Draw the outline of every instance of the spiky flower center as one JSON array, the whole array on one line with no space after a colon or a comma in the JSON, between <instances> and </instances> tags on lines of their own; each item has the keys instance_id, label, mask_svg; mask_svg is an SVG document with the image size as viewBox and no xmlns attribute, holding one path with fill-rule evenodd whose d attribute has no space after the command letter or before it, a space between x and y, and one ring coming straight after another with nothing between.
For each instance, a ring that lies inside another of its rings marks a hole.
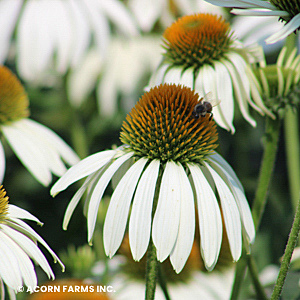
<instances>
[{"instance_id":1,"label":"spiky flower center","mask_svg":"<svg viewBox=\"0 0 300 300\"><path fill-rule=\"evenodd\" d=\"M6 124L10 122L15 121L19 119L24 118L29 116L29 111L28 107L29 105L29 101L26 93L22 85L15 75L7 68L4 66L0 66L0 124Z\"/></svg>"},{"instance_id":2,"label":"spiky flower center","mask_svg":"<svg viewBox=\"0 0 300 300\"><path fill-rule=\"evenodd\" d=\"M281 19L286 20L284 21L288 22L295 16L300 13L300 4L299 0L270 0L270 3L277 7L280 10L285 11L289 13L289 16L287 17L281 17Z\"/></svg>"},{"instance_id":3,"label":"spiky flower center","mask_svg":"<svg viewBox=\"0 0 300 300\"><path fill-rule=\"evenodd\" d=\"M0 187L0 226L2 222L3 224L7 218L8 208L8 196L6 196L6 192L2 185Z\"/></svg>"},{"instance_id":4,"label":"spiky flower center","mask_svg":"<svg viewBox=\"0 0 300 300\"><path fill-rule=\"evenodd\" d=\"M184 69L191 67L198 68L205 64L213 64L214 61L221 59L231 46L232 42L229 24L219 16L208 14L194 14L196 15L185 16L179 19L166 29L163 35L164 41L164 47L166 51L164 55L167 62L173 65L183 66Z\"/></svg>"},{"instance_id":5,"label":"spiky flower center","mask_svg":"<svg viewBox=\"0 0 300 300\"><path fill-rule=\"evenodd\" d=\"M218 137L215 123L209 113L196 119L193 115L194 108L201 100L197 94L189 88L178 85L173 85L165 84L153 88L148 92L144 94L132 110L127 116L123 124L120 138L122 142L130 146L130 150L135 152L137 157L146 157L152 159L158 159L163 162L172 161L184 163L191 162L200 162L216 148Z\"/></svg>"}]
</instances>

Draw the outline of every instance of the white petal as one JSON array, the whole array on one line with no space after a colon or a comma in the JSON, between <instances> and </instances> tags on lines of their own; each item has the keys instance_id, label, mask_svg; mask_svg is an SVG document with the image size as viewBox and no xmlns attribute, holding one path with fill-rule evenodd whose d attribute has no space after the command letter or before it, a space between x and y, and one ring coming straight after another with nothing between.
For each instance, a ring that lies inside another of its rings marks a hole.
<instances>
[{"instance_id":1,"label":"white petal","mask_svg":"<svg viewBox=\"0 0 300 300\"><path fill-rule=\"evenodd\" d=\"M244 84L239 76L236 69L228 60L225 59L221 61L226 67L231 77L233 85L235 97L239 105L239 107L243 116L251 125L255 127L256 123L254 119L250 116L248 106L247 100L247 95L244 86Z\"/></svg>"},{"instance_id":2,"label":"white petal","mask_svg":"<svg viewBox=\"0 0 300 300\"><path fill-rule=\"evenodd\" d=\"M60 192L64 190L70 185L75 182L87 176L100 169L111 160L114 155L116 154L116 150L107 150L89 156L84 159L77 164L70 168L52 187L50 192L52 196L56 195Z\"/></svg>"},{"instance_id":3,"label":"white petal","mask_svg":"<svg viewBox=\"0 0 300 300\"><path fill-rule=\"evenodd\" d=\"M209 170L215 182L216 187L220 198L222 210L223 215L229 243L232 256L234 261L237 261L240 257L242 249L241 228L241 222L239 212L233 195L226 183L222 179L218 173L210 166L206 162L205 165L208 170Z\"/></svg>"},{"instance_id":4,"label":"white petal","mask_svg":"<svg viewBox=\"0 0 300 300\"><path fill-rule=\"evenodd\" d=\"M144 89L147 91L151 90L149 89L151 88L162 83L163 83L163 79L165 74L167 70L170 66L167 64L161 64L157 69L152 75L150 78L148 86Z\"/></svg>"},{"instance_id":5,"label":"white petal","mask_svg":"<svg viewBox=\"0 0 300 300\"><path fill-rule=\"evenodd\" d=\"M221 246L222 236L222 221L221 216L220 209L218 205L216 197L210 185L201 170L199 166L195 165L188 165L189 169L190 169L194 184L196 193L199 222L201 245L201 254L204 261L205 265L208 270L212 270L216 264L219 254Z\"/></svg>"},{"instance_id":6,"label":"white petal","mask_svg":"<svg viewBox=\"0 0 300 300\"><path fill-rule=\"evenodd\" d=\"M0 186L3 182L3 179L4 177L6 164L5 159L5 155L3 147L1 141L0 142Z\"/></svg>"},{"instance_id":7,"label":"white petal","mask_svg":"<svg viewBox=\"0 0 300 300\"><path fill-rule=\"evenodd\" d=\"M178 234L180 215L180 202L181 192L179 186L180 184L178 170L178 166L175 162L171 161L166 163L166 166L162 178L159 195L158 202L153 221L152 236L153 242L157 250L157 258L160 262L164 261L171 252L175 244Z\"/></svg>"},{"instance_id":8,"label":"white petal","mask_svg":"<svg viewBox=\"0 0 300 300\"><path fill-rule=\"evenodd\" d=\"M4 226L6 227L2 230L20 247L21 247L23 251L27 253L27 255L33 259L45 272L50 280L50 278L54 279L55 277L53 272L47 260L42 252L38 247L32 240L16 230L13 229L8 226Z\"/></svg>"},{"instance_id":9,"label":"white petal","mask_svg":"<svg viewBox=\"0 0 300 300\"><path fill-rule=\"evenodd\" d=\"M178 68L174 67L168 70L164 77L164 83L173 84L179 84L180 82L182 70L182 68Z\"/></svg>"},{"instance_id":10,"label":"white petal","mask_svg":"<svg viewBox=\"0 0 300 300\"><path fill-rule=\"evenodd\" d=\"M40 220L30 213L24 209L21 208L12 204L9 204L8 211L8 217L10 218L14 218L30 220L35 222L40 225L44 225L43 224Z\"/></svg>"},{"instance_id":11,"label":"white petal","mask_svg":"<svg viewBox=\"0 0 300 300\"><path fill-rule=\"evenodd\" d=\"M46 162L45 156L41 153L39 148L35 145L30 136L27 135L18 128L15 127L15 122L7 126L2 126L2 132L12 148L23 164L34 177L41 183L46 186L50 184L52 176Z\"/></svg>"},{"instance_id":12,"label":"white petal","mask_svg":"<svg viewBox=\"0 0 300 300\"><path fill-rule=\"evenodd\" d=\"M253 243L255 236L255 230L254 223L252 217L250 208L243 189L240 189L239 184L239 182L236 182L232 176L220 165L216 163L209 162L222 178L229 187L235 198L240 214L245 233L246 233L246 238L248 243Z\"/></svg>"},{"instance_id":13,"label":"white petal","mask_svg":"<svg viewBox=\"0 0 300 300\"><path fill-rule=\"evenodd\" d=\"M179 166L178 171L179 176L181 193L180 216L179 230L177 240L175 245L170 256L170 260L175 271L178 273L182 270L190 254L194 240L195 228L195 206L192 188L184 169L181 165L177 165Z\"/></svg>"},{"instance_id":14,"label":"white petal","mask_svg":"<svg viewBox=\"0 0 300 300\"><path fill-rule=\"evenodd\" d=\"M30 129L35 130L34 135L37 132L45 137L49 144L53 146L58 155L62 157L62 158L67 164L72 165L73 165L79 162L79 158L72 148L65 143L55 132L51 130L47 127L41 124L30 119L24 119L22 123L27 125Z\"/></svg>"},{"instance_id":15,"label":"white petal","mask_svg":"<svg viewBox=\"0 0 300 300\"><path fill-rule=\"evenodd\" d=\"M232 9L231 12L233 14L247 16L285 16L289 16L289 13L285 11L277 10L270 10L262 8L261 9L257 8L258 9Z\"/></svg>"},{"instance_id":16,"label":"white petal","mask_svg":"<svg viewBox=\"0 0 300 300\"><path fill-rule=\"evenodd\" d=\"M190 87L192 89L194 89L194 69L192 68L187 68L182 74L180 81L181 84L185 86Z\"/></svg>"},{"instance_id":17,"label":"white petal","mask_svg":"<svg viewBox=\"0 0 300 300\"><path fill-rule=\"evenodd\" d=\"M233 90L231 78L229 73L226 67L220 62L216 62L214 65L216 79L217 93L216 98L222 102L218 105L213 108L213 112L214 118L219 125L220 119L224 125L222 127L230 130L233 134L235 130L233 126L234 110L234 105Z\"/></svg>"},{"instance_id":18,"label":"white petal","mask_svg":"<svg viewBox=\"0 0 300 300\"><path fill-rule=\"evenodd\" d=\"M132 254L134 260L139 261L143 256L147 250L150 238L152 216L152 212L153 202L156 184L159 170L160 162L157 160L153 160L149 165L142 175L137 187L134 198L132 208L129 225L129 242Z\"/></svg>"},{"instance_id":19,"label":"white petal","mask_svg":"<svg viewBox=\"0 0 300 300\"><path fill-rule=\"evenodd\" d=\"M57 261L60 265L62 269L63 272L64 270L64 266L60 259L58 257L45 241L44 241L42 237L37 234L30 226L21 220L19 219L12 218L8 221L7 221L9 226L15 229L19 232L24 234L31 239L36 242L36 241L43 245L50 254L54 260L55 264ZM51 268L46 267L46 264L44 270L47 274L50 277L54 278L54 275Z\"/></svg>"},{"instance_id":20,"label":"white petal","mask_svg":"<svg viewBox=\"0 0 300 300\"><path fill-rule=\"evenodd\" d=\"M104 246L106 255L111 258L115 253L121 244L124 234L127 222L128 214L130 206L131 201L139 179L144 167L148 160L143 157L133 164L120 181L117 187L113 193L110 202L106 215L105 220L103 232Z\"/></svg>"},{"instance_id":21,"label":"white petal","mask_svg":"<svg viewBox=\"0 0 300 300\"><path fill-rule=\"evenodd\" d=\"M14 250L15 247L11 247L11 245L7 243L7 238L5 234L1 231L0 232L0 246L1 244L0 251L0 276L3 280L8 286L16 291L18 287L22 285L22 280L18 262L17 255Z\"/></svg>"},{"instance_id":22,"label":"white petal","mask_svg":"<svg viewBox=\"0 0 300 300\"><path fill-rule=\"evenodd\" d=\"M130 15L123 4L119 1L113 0L108 0L104 1L98 2L101 3L101 6L104 11L110 18L119 28L122 31L126 34L134 35L138 34L137 28L136 27L133 21L133 19Z\"/></svg>"},{"instance_id":23,"label":"white petal","mask_svg":"<svg viewBox=\"0 0 300 300\"><path fill-rule=\"evenodd\" d=\"M205 0L205 1L218 6L229 7L233 7L250 8L259 6L260 7L265 7L270 9L274 9L274 6L268 3L263 3L267 1L263 1L259 0L259 1L254 3L253 1L234 0Z\"/></svg>"},{"instance_id":24,"label":"white petal","mask_svg":"<svg viewBox=\"0 0 300 300\"><path fill-rule=\"evenodd\" d=\"M300 13L295 16L279 31L271 36L267 39L266 38L266 43L271 44L276 42L285 38L294 31L298 28L300 27Z\"/></svg>"},{"instance_id":25,"label":"white petal","mask_svg":"<svg viewBox=\"0 0 300 300\"><path fill-rule=\"evenodd\" d=\"M6 60L9 49L11 44L11 40L12 36L18 16L22 5L22 1L1 0L0 5L0 26L1 30L0 41L0 64L2 64Z\"/></svg>"},{"instance_id":26,"label":"white petal","mask_svg":"<svg viewBox=\"0 0 300 300\"><path fill-rule=\"evenodd\" d=\"M88 205L87 217L88 225L88 241L90 242L92 238L95 227L97 214L98 212L99 205L102 198L104 192L111 178L119 167L126 161L133 156L134 152L130 152L130 153L125 154L120 157L113 162L102 175L95 187L92 191Z\"/></svg>"}]
</instances>

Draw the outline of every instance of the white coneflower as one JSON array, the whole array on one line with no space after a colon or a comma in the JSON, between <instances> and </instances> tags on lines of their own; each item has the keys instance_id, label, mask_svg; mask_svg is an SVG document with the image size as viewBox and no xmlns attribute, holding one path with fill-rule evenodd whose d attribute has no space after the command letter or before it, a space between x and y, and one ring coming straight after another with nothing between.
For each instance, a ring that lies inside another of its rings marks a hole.
<instances>
[{"instance_id":1,"label":"white coneflower","mask_svg":"<svg viewBox=\"0 0 300 300\"><path fill-rule=\"evenodd\" d=\"M4 189L3 186L0 186L0 284L2 287L0 290L4 291L3 284L5 284L10 292L19 292L21 286L27 286L32 289L37 286L37 277L33 261L42 268L49 278L54 279L55 276L47 260L38 246L37 242L44 246L54 259L54 261L59 263L64 271L64 266L57 256L43 239L28 225L22 219L30 220L42 225L42 223L34 216L28 212L14 205L8 204L8 198Z\"/></svg>"},{"instance_id":2,"label":"white coneflower","mask_svg":"<svg viewBox=\"0 0 300 300\"><path fill-rule=\"evenodd\" d=\"M251 125L255 126L257 122L250 116L249 109L249 104L259 112L263 114L266 113L273 116L264 105L259 95L251 95L250 80L251 82L251 70L248 63L248 58L252 55L242 45L240 42L234 39L228 23L224 21L221 17L209 14L197 14L180 18L169 27L168 27L163 35L165 52L163 60L156 71L152 76L149 83L149 87L164 83L171 83L182 84L191 87L201 96L211 92L214 99L222 99L221 103L214 109L214 117L217 124L226 129L234 132L233 122L235 105L233 100L236 100L243 116Z\"/></svg>"},{"instance_id":3,"label":"white coneflower","mask_svg":"<svg viewBox=\"0 0 300 300\"><path fill-rule=\"evenodd\" d=\"M75 153L61 138L48 128L28 118L29 114L29 101L26 93L22 85L13 73L6 67L0 65L0 137L4 137L23 164L39 182L46 186L51 182L52 177L51 173L61 176L66 170L63 160L70 165L77 163L79 159ZM2 179L5 171L5 156L2 144L0 139L0 179Z\"/></svg>"},{"instance_id":4,"label":"white coneflower","mask_svg":"<svg viewBox=\"0 0 300 300\"><path fill-rule=\"evenodd\" d=\"M21 0L17 1L5 0L0 0L0 63L3 63L7 57L14 38L15 38L15 52L18 72L23 79L31 81L39 81L41 77L54 71L59 74L65 74L69 67L74 67L79 63L91 44L94 44L103 55L106 52L111 33L110 22L115 25L122 32L128 35L136 35L138 31L131 16L121 1L117 0L37 0ZM13 39L14 31L16 34Z\"/></svg>"},{"instance_id":5,"label":"white coneflower","mask_svg":"<svg viewBox=\"0 0 300 300\"><path fill-rule=\"evenodd\" d=\"M280 21L282 21L286 23L283 28L266 39L266 43L274 43L285 38L292 33L297 31L300 27L300 4L299 0L267 0L225 0L204 0L210 3L220 6L227 7L236 7L239 9L233 9L231 12L235 14L241 15L258 16L256 15L267 16L278 16Z\"/></svg>"},{"instance_id":6,"label":"white coneflower","mask_svg":"<svg viewBox=\"0 0 300 300\"><path fill-rule=\"evenodd\" d=\"M190 253L194 239L195 225L195 203L197 207L201 240L201 252L206 268L212 270L218 258L222 239L222 217L224 220L233 260L238 260L241 254L243 234L247 246L253 242L255 234L251 213L242 187L234 172L224 159L213 150L217 147L217 132L215 123L209 113L198 118L194 117L193 112L200 99L190 88L165 84L154 88L143 95L124 122L120 138L124 145L117 149L104 151L91 155L69 169L52 187L51 194L55 195L82 178L87 178L71 200L66 212L63 225L65 229L74 210L84 193L87 192L85 200L85 209L88 225L88 241L91 242L95 228L99 204L106 188L111 179L117 184L110 201L104 224L104 245L106 254L111 257L116 253L123 239L130 209L129 234L129 241L133 258L138 261L142 258L147 250L151 234L157 253L157 259L162 262L169 256L176 273L181 271ZM156 207L153 219L152 210ZM157 203L152 203L157 199Z\"/></svg>"}]
</instances>

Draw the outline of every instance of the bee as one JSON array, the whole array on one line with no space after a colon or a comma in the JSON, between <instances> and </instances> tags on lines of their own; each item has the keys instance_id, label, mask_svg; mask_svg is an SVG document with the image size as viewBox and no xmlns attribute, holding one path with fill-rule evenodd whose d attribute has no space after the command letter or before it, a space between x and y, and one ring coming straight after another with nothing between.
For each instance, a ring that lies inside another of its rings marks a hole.
<instances>
[{"instance_id":1,"label":"bee","mask_svg":"<svg viewBox=\"0 0 300 300\"><path fill-rule=\"evenodd\" d=\"M195 118L198 119L201 115L201 117L205 117L208 112L210 115L210 120L212 119L213 115L212 111L213 107L219 104L220 102L220 100L214 99L212 99L212 93L210 92L205 95L205 96L201 98L199 103L195 105L194 109L192 113Z\"/></svg>"}]
</instances>

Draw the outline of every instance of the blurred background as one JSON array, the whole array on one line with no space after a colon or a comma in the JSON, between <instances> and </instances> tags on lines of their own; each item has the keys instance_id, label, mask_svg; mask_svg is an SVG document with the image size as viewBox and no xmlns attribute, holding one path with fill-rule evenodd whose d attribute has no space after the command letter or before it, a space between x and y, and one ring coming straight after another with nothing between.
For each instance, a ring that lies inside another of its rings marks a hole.
<instances>
[{"instance_id":1,"label":"blurred background","mask_svg":"<svg viewBox=\"0 0 300 300\"><path fill-rule=\"evenodd\" d=\"M201 0L150 0L142 1L136 0L118 1L94 0L62 1L32 0L22 1L0 0L0 63L10 68L19 78L27 91L30 101L30 117L53 130L69 144L81 158L116 145L120 145L119 135L123 120L142 94L151 74L160 62L163 52L161 36L165 29L178 17L182 15L208 11L223 15L232 25L236 37L248 44L258 40L264 47L268 62L275 62L283 44L265 45L262 39L282 24L268 18L264 26L252 19L230 15L228 10L212 6ZM58 265L52 264L54 270L57 278L81 278L93 277L91 270L97 261L106 261L103 250L101 223L103 222L111 188L107 188L105 201L100 205L99 222L91 252L93 252L90 265L77 269L72 260L88 261L87 257L72 256L73 251L87 244L87 227L81 203L72 216L67 232L62 230L62 221L67 205L79 186L75 184L53 199L49 193L51 186L45 188L35 180L20 162L7 144L3 139L6 156L6 172L3 183L11 203L27 210L36 216L44 223L43 227L30 224L47 242L66 264L66 272L62 273ZM286 244L294 213L291 204L286 164L285 137L282 129L273 178L269 192L269 197L260 228L252 250L260 272L269 265L278 266ZM232 166L244 187L250 206L254 197L262 155L265 119L252 110L251 115L257 120L257 127L253 128L239 114L237 109L234 120L236 131L234 135L218 127L219 139L219 146L217 150ZM251 281L247 279L240 299L251 299L253 292ZM38 268L39 285L47 280L46 275ZM26 295L18 294L17 299L23 299ZM288 278L288 282L295 283L295 278ZM53 178L52 184L59 178Z\"/></svg>"}]
</instances>

